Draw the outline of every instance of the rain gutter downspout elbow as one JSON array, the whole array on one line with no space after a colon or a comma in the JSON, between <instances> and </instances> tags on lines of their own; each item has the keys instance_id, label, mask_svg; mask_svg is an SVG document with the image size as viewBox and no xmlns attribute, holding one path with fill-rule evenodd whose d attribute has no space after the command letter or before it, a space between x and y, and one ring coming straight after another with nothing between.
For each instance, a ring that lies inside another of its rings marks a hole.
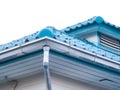
<instances>
[{"instance_id":1,"label":"rain gutter downspout elbow","mask_svg":"<svg viewBox=\"0 0 120 90\"><path fill-rule=\"evenodd\" d=\"M44 53L43 58L43 63L44 71L44 75L46 82L46 84L47 88L46 86L47 90L52 90L51 83L50 73L49 68L49 53L50 47L48 46L44 46L43 49L44 51L43 55Z\"/></svg>"}]
</instances>

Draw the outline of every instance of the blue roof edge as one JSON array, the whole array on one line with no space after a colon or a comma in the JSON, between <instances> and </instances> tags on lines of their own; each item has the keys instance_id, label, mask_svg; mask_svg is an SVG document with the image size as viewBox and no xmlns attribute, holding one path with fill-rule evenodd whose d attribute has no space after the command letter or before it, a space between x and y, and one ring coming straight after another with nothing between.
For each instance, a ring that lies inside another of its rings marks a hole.
<instances>
[{"instance_id":1,"label":"blue roof edge","mask_svg":"<svg viewBox=\"0 0 120 90\"><path fill-rule=\"evenodd\" d=\"M49 28L46 28L42 29L38 35L38 38L41 38L47 36L53 38L54 36L53 30Z\"/></svg>"},{"instance_id":2,"label":"blue roof edge","mask_svg":"<svg viewBox=\"0 0 120 90\"><path fill-rule=\"evenodd\" d=\"M67 32L69 32L75 30L77 28L83 28L81 27L86 26L94 23L101 24L105 24L110 26L116 29L120 30L120 27L110 23L106 21L100 16L95 16L87 20L74 25L67 27L63 29L62 30L62 31Z\"/></svg>"}]
</instances>

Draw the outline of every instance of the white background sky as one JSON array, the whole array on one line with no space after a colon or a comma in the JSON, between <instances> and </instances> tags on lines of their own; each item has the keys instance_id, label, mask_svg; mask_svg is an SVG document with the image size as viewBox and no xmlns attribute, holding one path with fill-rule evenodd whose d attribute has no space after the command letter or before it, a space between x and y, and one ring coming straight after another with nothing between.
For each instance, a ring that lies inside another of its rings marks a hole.
<instances>
[{"instance_id":1,"label":"white background sky","mask_svg":"<svg viewBox=\"0 0 120 90\"><path fill-rule=\"evenodd\" d=\"M28 35L37 31L38 31L47 26L54 26L58 29L62 29L68 26L73 25L80 22L84 21L94 16L102 16L105 20L114 24L118 26L120 26L120 0L0 0L0 44L3 44L20 38L26 35Z\"/></svg>"}]
</instances>

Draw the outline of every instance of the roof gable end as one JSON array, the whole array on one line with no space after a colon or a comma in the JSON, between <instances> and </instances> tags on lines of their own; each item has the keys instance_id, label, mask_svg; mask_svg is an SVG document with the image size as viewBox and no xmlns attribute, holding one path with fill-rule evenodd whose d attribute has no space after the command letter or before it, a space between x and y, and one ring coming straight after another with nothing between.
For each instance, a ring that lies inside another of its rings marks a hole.
<instances>
[{"instance_id":1,"label":"roof gable end","mask_svg":"<svg viewBox=\"0 0 120 90\"><path fill-rule=\"evenodd\" d=\"M118 39L120 39L119 36L120 38L120 27L117 26L106 21L100 16L95 16L85 21L71 26L67 27L64 29L62 30L68 34L74 36L75 38L78 33L80 34L78 35L83 35L92 33L93 32L100 32L115 38Z\"/></svg>"}]
</instances>

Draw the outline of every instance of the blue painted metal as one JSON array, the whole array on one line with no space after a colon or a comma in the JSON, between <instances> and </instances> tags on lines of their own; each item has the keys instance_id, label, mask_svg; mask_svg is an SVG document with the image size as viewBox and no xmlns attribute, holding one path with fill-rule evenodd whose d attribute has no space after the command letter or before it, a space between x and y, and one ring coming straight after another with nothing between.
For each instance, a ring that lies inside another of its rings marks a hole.
<instances>
[{"instance_id":1,"label":"blue painted metal","mask_svg":"<svg viewBox=\"0 0 120 90\"><path fill-rule=\"evenodd\" d=\"M47 36L53 38L54 36L54 34L52 29L48 27L49 28L44 28L43 31L42 29L38 35L39 38L41 38L45 36Z\"/></svg>"},{"instance_id":2,"label":"blue painted metal","mask_svg":"<svg viewBox=\"0 0 120 90\"><path fill-rule=\"evenodd\" d=\"M100 16L95 16L83 22L79 23L72 26L70 26L62 30L68 33L71 31L72 31L73 27L74 26L74 30L76 28L80 28L84 26L90 25L95 23L99 24L103 24L108 25L116 29L120 30L120 27L110 23L106 21ZM69 28L69 29L68 30L68 28Z\"/></svg>"},{"instance_id":3,"label":"blue painted metal","mask_svg":"<svg viewBox=\"0 0 120 90\"><path fill-rule=\"evenodd\" d=\"M103 18L99 16L98 15L95 19L95 20L97 23L101 23L104 22Z\"/></svg>"},{"instance_id":4,"label":"blue painted metal","mask_svg":"<svg viewBox=\"0 0 120 90\"><path fill-rule=\"evenodd\" d=\"M1 51L17 46L19 46L25 43L32 41L36 39L41 38L45 36L47 36L51 38L53 38L66 43L71 44L69 45L74 46L85 50L96 54L96 55L100 55L116 61L120 62L120 56L115 54L116 53L113 53L109 51L103 49L98 46L95 45L87 41L79 39L69 35L69 34L64 33L66 32L60 31L58 30L53 27L47 27L42 30L30 35L24 37L17 40L15 40L11 42L6 44L0 45L0 51ZM66 27L68 28L64 29L64 31L68 31L72 29L78 28L79 26L79 28L83 26L88 24L95 23L95 22L101 24L99 23L104 23L102 22L107 23L100 17L92 17L94 18L90 19L86 22L85 21L83 25L83 23L80 23L71 27ZM116 28L118 28L117 26Z\"/></svg>"}]
</instances>

